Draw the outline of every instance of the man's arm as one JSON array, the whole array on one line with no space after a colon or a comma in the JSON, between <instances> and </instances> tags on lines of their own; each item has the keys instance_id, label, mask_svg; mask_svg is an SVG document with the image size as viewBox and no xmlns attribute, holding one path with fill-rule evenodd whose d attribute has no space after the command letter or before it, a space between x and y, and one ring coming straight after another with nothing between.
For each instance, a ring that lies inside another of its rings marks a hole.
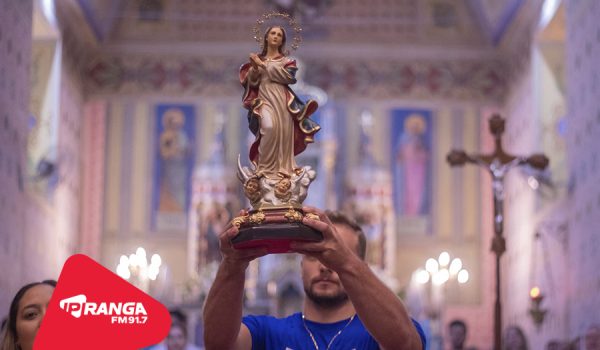
<instances>
[{"instance_id":1,"label":"man's arm","mask_svg":"<svg viewBox=\"0 0 600 350\"><path fill-rule=\"evenodd\" d=\"M348 262L336 271L358 315L365 326L383 349L403 349L410 350L421 349L421 339L402 301L384 284L379 280L366 263L358 258L348 258Z\"/></svg>"},{"instance_id":2,"label":"man's arm","mask_svg":"<svg viewBox=\"0 0 600 350\"><path fill-rule=\"evenodd\" d=\"M348 247L325 214L313 208L304 208L304 212L311 212L319 215L320 221L305 218L303 223L323 233L324 240L317 243L297 243L293 244L293 250L303 254L316 257L323 264L337 273L359 317L369 332L383 349L411 350L422 349L421 338L407 311L402 302L384 283L380 281L364 261L363 262L352 249Z\"/></svg>"},{"instance_id":3,"label":"man's arm","mask_svg":"<svg viewBox=\"0 0 600 350\"><path fill-rule=\"evenodd\" d=\"M232 247L230 241L239 231L235 226L231 226L220 235L220 243L223 259L217 272L216 277L207 297L204 308L204 339L206 350L213 350L229 349L238 350L250 350L252 341L250 333L246 326L241 323L243 294L245 278L245 271L250 261L267 253L264 249L237 250Z\"/></svg>"}]
</instances>

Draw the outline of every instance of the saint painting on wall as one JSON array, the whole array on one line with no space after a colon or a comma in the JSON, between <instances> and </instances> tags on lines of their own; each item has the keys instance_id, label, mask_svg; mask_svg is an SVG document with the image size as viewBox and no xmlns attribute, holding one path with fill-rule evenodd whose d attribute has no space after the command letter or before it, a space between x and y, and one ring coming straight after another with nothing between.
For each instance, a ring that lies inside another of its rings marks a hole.
<instances>
[{"instance_id":1,"label":"saint painting on wall","mask_svg":"<svg viewBox=\"0 0 600 350\"><path fill-rule=\"evenodd\" d=\"M16 170L18 175L33 180L25 182L33 192L45 199L51 201L59 180L57 172L57 162L59 158L57 143L58 137L59 97L57 93L60 82L60 64L56 63L61 59L56 49L56 40L34 40L32 44L31 65L32 66L30 79L31 85L31 92L29 98L29 113L27 143L27 169L21 169L19 164ZM19 189L23 190L23 178L19 178ZM61 164L63 171L65 164Z\"/></svg>"},{"instance_id":2,"label":"saint painting on wall","mask_svg":"<svg viewBox=\"0 0 600 350\"><path fill-rule=\"evenodd\" d=\"M153 206L153 225L156 230L185 230L187 226L187 210L189 206L191 175L194 159L194 107L187 105L159 105L156 109L156 135L157 139L155 157L155 172Z\"/></svg>"},{"instance_id":3,"label":"saint painting on wall","mask_svg":"<svg viewBox=\"0 0 600 350\"><path fill-rule=\"evenodd\" d=\"M394 206L400 227L404 227L414 233L426 233L428 229L428 219L431 207L431 200L432 126L431 110L396 109L391 111L392 141L392 168L394 199L393 197Z\"/></svg>"}]
</instances>

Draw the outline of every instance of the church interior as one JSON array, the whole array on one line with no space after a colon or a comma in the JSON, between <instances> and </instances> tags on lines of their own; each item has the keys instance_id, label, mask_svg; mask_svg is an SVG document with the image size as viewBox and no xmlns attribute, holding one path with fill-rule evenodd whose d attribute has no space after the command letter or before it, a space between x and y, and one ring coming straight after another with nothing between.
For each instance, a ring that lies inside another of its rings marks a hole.
<instances>
[{"instance_id":1,"label":"church interior","mask_svg":"<svg viewBox=\"0 0 600 350\"><path fill-rule=\"evenodd\" d=\"M462 319L468 327L467 346L490 350L495 339L495 301L500 298L502 336L513 326L522 330L530 349L544 349L551 340L583 350L587 332L600 324L600 196L596 181L600 172L600 66L593 60L600 52L600 2L592 0L244 0L0 0L0 264L6 268L0 279L0 315L7 314L12 296L24 283L58 277L64 263L72 254L84 253L169 307L187 315L190 342L202 347L202 305L220 262L218 235L234 216L249 204L237 175L238 163L249 165L248 152L255 137L249 130L237 71L259 47L254 31L262 15L274 11L290 13L301 30L287 29L287 47L299 66L295 94L320 104L312 118L322 126L314 140L296 159L299 165L310 165L317 173L304 204L349 213L363 228L368 240L367 263L400 298L426 331L430 350L449 347L447 326L454 319ZM272 254L253 261L246 273L244 311L281 316L300 309L304 295L297 254ZM546 155L549 165L535 168L532 155ZM470 159L453 165L448 156L454 151ZM492 125L500 116L505 122L500 133L494 136ZM504 157L493 158L501 145ZM497 242L498 228L506 242Z\"/></svg>"}]
</instances>

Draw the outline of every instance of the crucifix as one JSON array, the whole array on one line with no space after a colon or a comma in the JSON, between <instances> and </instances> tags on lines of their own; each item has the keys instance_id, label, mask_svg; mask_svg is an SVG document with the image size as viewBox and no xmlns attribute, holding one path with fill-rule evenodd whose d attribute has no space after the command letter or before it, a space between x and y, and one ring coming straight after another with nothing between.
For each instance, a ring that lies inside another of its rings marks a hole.
<instances>
[{"instance_id":1,"label":"crucifix","mask_svg":"<svg viewBox=\"0 0 600 350\"><path fill-rule=\"evenodd\" d=\"M461 150L452 150L447 156L448 163L452 166L461 166L467 163L473 163L482 167L488 170L492 177L492 183L494 206L494 236L491 246L491 251L495 253L496 257L496 295L494 311L494 350L501 350L501 323L502 319L500 277L500 260L501 256L506 250L506 244L503 235L503 225L504 219L503 212L504 190L504 178L508 171L513 168L524 165L528 165L536 169L541 170L545 169L549 162L548 158L542 154L535 154L528 157L521 157L512 155L505 152L502 146L501 137L505 129L505 120L495 113L489 120L489 128L495 139L495 149L493 153L489 154L478 154L470 155Z\"/></svg>"}]
</instances>

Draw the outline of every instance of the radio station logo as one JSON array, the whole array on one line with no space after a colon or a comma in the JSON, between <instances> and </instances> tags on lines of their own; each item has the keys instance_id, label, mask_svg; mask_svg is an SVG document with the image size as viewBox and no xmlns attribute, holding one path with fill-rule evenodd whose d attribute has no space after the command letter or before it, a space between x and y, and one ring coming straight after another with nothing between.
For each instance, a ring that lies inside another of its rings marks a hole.
<instances>
[{"instance_id":1,"label":"radio station logo","mask_svg":"<svg viewBox=\"0 0 600 350\"><path fill-rule=\"evenodd\" d=\"M34 350L103 350L107 349L124 350L132 350L143 349L160 342L168 336L171 320L168 309L158 301L89 257L81 254L76 254L67 259L60 274L56 288L48 305L46 314L35 339Z\"/></svg>"},{"instance_id":2,"label":"radio station logo","mask_svg":"<svg viewBox=\"0 0 600 350\"><path fill-rule=\"evenodd\" d=\"M88 302L86 295L82 294L63 299L59 301L59 307L66 312L77 318L84 316L109 316L112 324L145 324L148 319L148 314L142 302L102 302L98 303L94 302Z\"/></svg>"}]
</instances>

